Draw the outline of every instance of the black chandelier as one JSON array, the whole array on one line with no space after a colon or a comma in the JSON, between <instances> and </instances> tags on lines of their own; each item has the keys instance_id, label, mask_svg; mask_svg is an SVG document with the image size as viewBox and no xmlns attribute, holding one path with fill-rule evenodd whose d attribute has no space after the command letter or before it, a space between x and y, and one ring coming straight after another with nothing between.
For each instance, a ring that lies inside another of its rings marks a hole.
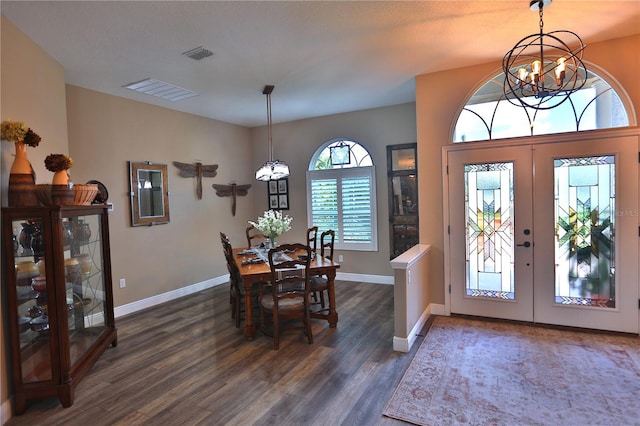
<instances>
[{"instance_id":1,"label":"black chandelier","mask_svg":"<svg viewBox=\"0 0 640 426\"><path fill-rule=\"evenodd\" d=\"M562 30L544 33L543 28L543 9L551 4L551 0L531 0L529 9L539 11L539 33L527 36L522 39L505 55L503 60L504 82L504 93L507 100L517 106L529 107L538 110L548 110L560 105L573 93L581 89L586 83L587 71L582 59L582 54L585 46L578 35L570 31ZM569 47L569 43L574 46L573 50Z\"/></svg>"}]
</instances>

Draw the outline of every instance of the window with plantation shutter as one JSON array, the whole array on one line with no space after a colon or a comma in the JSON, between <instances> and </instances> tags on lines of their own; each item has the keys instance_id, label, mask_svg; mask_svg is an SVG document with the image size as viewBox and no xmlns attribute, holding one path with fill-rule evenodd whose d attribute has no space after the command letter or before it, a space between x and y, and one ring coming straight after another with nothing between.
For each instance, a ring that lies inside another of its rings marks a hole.
<instances>
[{"instance_id":1,"label":"window with plantation shutter","mask_svg":"<svg viewBox=\"0 0 640 426\"><path fill-rule=\"evenodd\" d=\"M338 140L329 143L318 149L310 165L310 169L307 173L308 215L308 226L318 226L319 233L332 228L335 232L335 248L347 250L377 251L377 222L375 196L375 169L367 151L360 145L350 141ZM351 162L342 164L338 167L332 165L329 150L334 145L346 146L348 142L351 150Z\"/></svg>"}]
</instances>

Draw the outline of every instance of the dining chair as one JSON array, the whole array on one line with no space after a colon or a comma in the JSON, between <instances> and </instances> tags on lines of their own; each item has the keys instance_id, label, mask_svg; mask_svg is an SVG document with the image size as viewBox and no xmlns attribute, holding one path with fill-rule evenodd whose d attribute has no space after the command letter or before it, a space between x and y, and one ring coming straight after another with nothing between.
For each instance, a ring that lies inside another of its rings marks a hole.
<instances>
[{"instance_id":1,"label":"dining chair","mask_svg":"<svg viewBox=\"0 0 640 426\"><path fill-rule=\"evenodd\" d=\"M328 291L328 280L326 276L320 275L310 277L311 285L311 291L316 302L319 297L321 308L324 309L325 307L324 291ZM334 250L335 232L332 230L327 230L321 234L320 241L320 256L333 261Z\"/></svg>"},{"instance_id":2,"label":"dining chair","mask_svg":"<svg viewBox=\"0 0 640 426\"><path fill-rule=\"evenodd\" d=\"M317 239L318 227L314 226L307 229L307 244L310 248L313 255L315 255L317 250Z\"/></svg>"},{"instance_id":3,"label":"dining chair","mask_svg":"<svg viewBox=\"0 0 640 426\"><path fill-rule=\"evenodd\" d=\"M246 228L245 232L247 240L248 245L248 249L255 245L258 245L253 243L253 240L263 240L268 238L267 236L261 233L252 225L251 225Z\"/></svg>"},{"instance_id":4,"label":"dining chair","mask_svg":"<svg viewBox=\"0 0 640 426\"><path fill-rule=\"evenodd\" d=\"M313 339L310 318L310 286L309 267L311 255L311 250L307 245L299 243L283 244L269 251L268 257L271 274L271 284L261 286L259 292L261 326L264 333L269 334L265 329L266 315L270 316L273 329L273 341L275 350L279 350L281 320L303 319L304 328L309 344L313 344ZM288 257L285 253L307 254L305 256Z\"/></svg>"},{"instance_id":5,"label":"dining chair","mask_svg":"<svg viewBox=\"0 0 640 426\"><path fill-rule=\"evenodd\" d=\"M236 328L240 328L241 316L243 310L245 298L245 291L241 276L236 262L233 256L233 249L229 239L223 232L220 232L220 236L223 249L230 278L230 294L231 316L235 323ZM257 290L252 289L252 300L257 298L258 294Z\"/></svg>"}]
</instances>

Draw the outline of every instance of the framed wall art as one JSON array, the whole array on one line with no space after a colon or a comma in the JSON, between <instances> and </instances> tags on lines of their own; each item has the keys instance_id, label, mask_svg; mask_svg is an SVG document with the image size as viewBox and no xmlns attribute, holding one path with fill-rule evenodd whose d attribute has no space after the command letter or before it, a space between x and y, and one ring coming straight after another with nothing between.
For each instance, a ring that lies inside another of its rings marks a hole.
<instances>
[{"instance_id":1,"label":"framed wall art","mask_svg":"<svg viewBox=\"0 0 640 426\"><path fill-rule=\"evenodd\" d=\"M268 208L274 210L289 210L288 178L283 178L283 179L268 181Z\"/></svg>"}]
</instances>

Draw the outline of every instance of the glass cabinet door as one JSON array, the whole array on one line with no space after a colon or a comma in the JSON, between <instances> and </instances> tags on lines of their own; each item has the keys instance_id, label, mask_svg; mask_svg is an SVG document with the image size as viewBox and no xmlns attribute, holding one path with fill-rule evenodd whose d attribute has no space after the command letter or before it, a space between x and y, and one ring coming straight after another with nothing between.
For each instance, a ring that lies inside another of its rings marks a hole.
<instances>
[{"instance_id":1,"label":"glass cabinet door","mask_svg":"<svg viewBox=\"0 0 640 426\"><path fill-rule=\"evenodd\" d=\"M13 255L15 267L15 278L13 288L9 290L9 298L15 290L15 311L9 313L16 316L18 320L18 331L21 357L20 361L23 382L31 382L52 380L51 348L48 295L44 265L45 252L44 237L45 227L42 217L25 217L12 220L11 225L13 236Z\"/></svg>"},{"instance_id":2,"label":"glass cabinet door","mask_svg":"<svg viewBox=\"0 0 640 426\"><path fill-rule=\"evenodd\" d=\"M86 215L62 218L63 244L69 243L64 248L65 282L66 286L66 302L68 310L69 348L72 367L76 362L95 342L105 329L106 325L105 288L104 267L101 237L102 233L100 215Z\"/></svg>"}]
</instances>

